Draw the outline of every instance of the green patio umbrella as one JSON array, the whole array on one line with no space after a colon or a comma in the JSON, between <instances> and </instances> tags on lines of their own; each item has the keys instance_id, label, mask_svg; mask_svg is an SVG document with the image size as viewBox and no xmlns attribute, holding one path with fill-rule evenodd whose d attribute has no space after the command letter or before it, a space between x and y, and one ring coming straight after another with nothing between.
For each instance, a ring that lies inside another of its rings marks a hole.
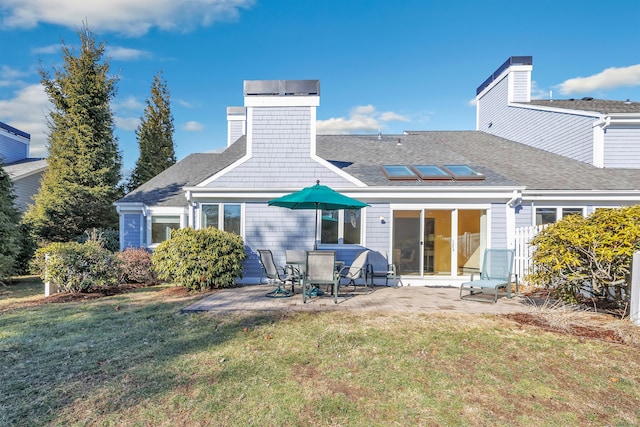
<instances>
[{"instance_id":1,"label":"green patio umbrella","mask_svg":"<svg viewBox=\"0 0 640 427\"><path fill-rule=\"evenodd\" d=\"M314 209L316 212L316 228L314 236L314 249L317 249L316 239L317 233L317 219L319 210L331 210L360 209L370 205L342 194L324 185L320 185L319 179L314 186L304 188L298 191L286 195L279 198L268 201L268 205L288 208L293 209L309 210Z\"/></svg>"}]
</instances>

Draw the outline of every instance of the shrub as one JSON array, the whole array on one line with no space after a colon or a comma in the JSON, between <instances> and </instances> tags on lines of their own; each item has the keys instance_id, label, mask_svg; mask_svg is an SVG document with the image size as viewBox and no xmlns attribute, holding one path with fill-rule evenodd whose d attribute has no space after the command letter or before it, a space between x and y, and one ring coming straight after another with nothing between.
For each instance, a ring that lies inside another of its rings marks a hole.
<instances>
[{"instance_id":1,"label":"shrub","mask_svg":"<svg viewBox=\"0 0 640 427\"><path fill-rule=\"evenodd\" d=\"M21 275L29 273L30 264L38 247L37 238L34 234L30 225L24 222L19 225L21 244L21 249L16 262L16 273Z\"/></svg>"},{"instance_id":2,"label":"shrub","mask_svg":"<svg viewBox=\"0 0 640 427\"><path fill-rule=\"evenodd\" d=\"M85 231L77 240L79 243L83 243L87 241L93 241L97 242L105 248L113 252L119 251L119 231L111 228L92 228Z\"/></svg>"},{"instance_id":3,"label":"shrub","mask_svg":"<svg viewBox=\"0 0 640 427\"><path fill-rule=\"evenodd\" d=\"M163 242L155 249L152 255L152 263L160 279L178 283L192 290L234 287L236 277L242 277L243 267L242 262L246 257L244 244L240 236L210 227L205 229L195 230L188 228L173 231L170 239Z\"/></svg>"},{"instance_id":4,"label":"shrub","mask_svg":"<svg viewBox=\"0 0 640 427\"><path fill-rule=\"evenodd\" d=\"M143 248L129 248L124 251L117 253L118 258L120 261L121 274L120 281L123 283L135 283L154 284L158 283L158 279L153 269L150 252Z\"/></svg>"},{"instance_id":5,"label":"shrub","mask_svg":"<svg viewBox=\"0 0 640 427\"><path fill-rule=\"evenodd\" d=\"M113 253L94 241L88 241L84 243L73 242L59 243L52 243L37 250L34 259L34 264L41 278L57 286L61 292L79 292L102 291L118 286L118 279L120 275L118 259Z\"/></svg>"},{"instance_id":6,"label":"shrub","mask_svg":"<svg viewBox=\"0 0 640 427\"><path fill-rule=\"evenodd\" d=\"M633 254L640 249L640 206L615 209L599 209L586 218L573 215L564 218L540 232L531 242L536 248L533 254L533 272L527 278L532 284L552 289L556 296L570 302L576 302L581 294L596 297L604 297L622 304L628 300L630 293L630 270Z\"/></svg>"}]
</instances>

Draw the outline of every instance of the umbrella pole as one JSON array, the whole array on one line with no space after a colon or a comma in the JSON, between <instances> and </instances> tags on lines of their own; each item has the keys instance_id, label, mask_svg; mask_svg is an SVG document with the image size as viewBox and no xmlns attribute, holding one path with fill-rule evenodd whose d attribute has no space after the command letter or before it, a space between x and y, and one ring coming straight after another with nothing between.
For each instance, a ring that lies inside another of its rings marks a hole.
<instances>
[{"instance_id":1,"label":"umbrella pole","mask_svg":"<svg viewBox=\"0 0 640 427\"><path fill-rule=\"evenodd\" d=\"M315 219L315 223L314 242L314 250L317 250L317 232L318 220L317 222L318 216L318 203L316 203L316 207L315 214L316 212Z\"/></svg>"}]
</instances>

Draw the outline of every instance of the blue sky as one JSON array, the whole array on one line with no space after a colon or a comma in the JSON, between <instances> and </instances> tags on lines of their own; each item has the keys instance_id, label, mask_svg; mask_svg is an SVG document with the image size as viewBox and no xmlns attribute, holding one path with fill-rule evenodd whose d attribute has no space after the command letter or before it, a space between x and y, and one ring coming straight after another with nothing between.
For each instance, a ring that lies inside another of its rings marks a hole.
<instances>
[{"instance_id":1,"label":"blue sky","mask_svg":"<svg viewBox=\"0 0 640 427\"><path fill-rule=\"evenodd\" d=\"M138 155L135 133L155 73L162 70L171 94L177 157L181 159L193 152L219 151L226 146L226 106L243 106L243 81L267 79L320 79L321 90L318 129L321 133L398 133L404 130L467 130L475 128L474 90L511 55L533 55L533 98L547 99L551 90L555 99L584 97L640 101L640 0L599 1L585 0L454 0L440 1L416 0L62 0L0 0L0 120L32 134L31 156L45 156L47 99L39 82L38 67L48 70L61 65L60 40L71 46L78 43L77 31L85 19L99 40L106 43L112 72L119 76L118 91L113 106L125 169L132 168Z\"/></svg>"}]
</instances>

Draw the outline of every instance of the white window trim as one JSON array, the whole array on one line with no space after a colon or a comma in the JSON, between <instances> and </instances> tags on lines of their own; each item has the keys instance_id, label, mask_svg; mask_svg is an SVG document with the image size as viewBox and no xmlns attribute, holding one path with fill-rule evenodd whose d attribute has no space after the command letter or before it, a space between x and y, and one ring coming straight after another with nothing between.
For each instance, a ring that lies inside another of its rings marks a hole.
<instances>
[{"instance_id":1,"label":"white window trim","mask_svg":"<svg viewBox=\"0 0 640 427\"><path fill-rule=\"evenodd\" d=\"M532 215L532 225L536 227L537 209L555 209L556 213L556 218L555 223L564 217L562 213L563 209L581 209L583 217L587 216L587 210L588 206L584 205L577 206L575 205L564 205L560 206L556 205L551 206L545 205L532 205L533 210Z\"/></svg>"},{"instance_id":2,"label":"white window trim","mask_svg":"<svg viewBox=\"0 0 640 427\"><path fill-rule=\"evenodd\" d=\"M224 205L239 205L241 218L240 219L240 236L245 240L245 203L231 202L199 202L197 212L197 229L202 229L202 217L203 207L207 205L217 205L219 208L218 220L218 224L217 228L220 230L224 230Z\"/></svg>"},{"instance_id":3,"label":"white window trim","mask_svg":"<svg viewBox=\"0 0 640 427\"><path fill-rule=\"evenodd\" d=\"M319 211L317 227L318 234L314 237L318 243L318 245L324 248L338 248L353 247L366 246L366 208L359 209L361 213L360 222L360 243L353 244L339 243L344 240L344 218L345 210L338 210L338 243L325 243L321 241L322 225L322 216L321 214L322 210Z\"/></svg>"},{"instance_id":4,"label":"white window trim","mask_svg":"<svg viewBox=\"0 0 640 427\"><path fill-rule=\"evenodd\" d=\"M153 207L148 209L148 212L145 218L146 220L146 247L152 249L156 248L160 243L152 243L152 217L157 216L178 216L180 219L180 228L184 228L188 226L188 213L186 208L167 207Z\"/></svg>"}]
</instances>

